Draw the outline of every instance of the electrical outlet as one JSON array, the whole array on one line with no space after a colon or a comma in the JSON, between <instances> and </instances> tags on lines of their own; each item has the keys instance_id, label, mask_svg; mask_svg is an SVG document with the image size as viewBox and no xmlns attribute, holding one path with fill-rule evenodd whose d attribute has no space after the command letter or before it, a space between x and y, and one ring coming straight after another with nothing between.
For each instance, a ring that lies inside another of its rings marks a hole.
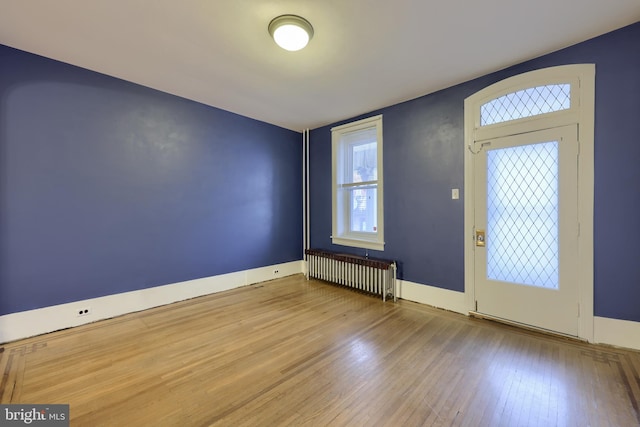
<instances>
[{"instance_id":1,"label":"electrical outlet","mask_svg":"<svg viewBox=\"0 0 640 427\"><path fill-rule=\"evenodd\" d=\"M274 275L275 275L279 274L279 270L274 270Z\"/></svg>"},{"instance_id":2,"label":"electrical outlet","mask_svg":"<svg viewBox=\"0 0 640 427\"><path fill-rule=\"evenodd\" d=\"M92 307L85 307L76 310L77 317L81 317L89 315L92 313L91 308Z\"/></svg>"}]
</instances>

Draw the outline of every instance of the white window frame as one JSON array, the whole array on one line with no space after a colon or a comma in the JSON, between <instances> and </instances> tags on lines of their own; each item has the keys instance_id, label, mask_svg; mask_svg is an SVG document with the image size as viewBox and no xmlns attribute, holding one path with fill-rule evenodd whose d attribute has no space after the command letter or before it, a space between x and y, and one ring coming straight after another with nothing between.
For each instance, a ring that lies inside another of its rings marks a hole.
<instances>
[{"instance_id":1,"label":"white window frame","mask_svg":"<svg viewBox=\"0 0 640 427\"><path fill-rule=\"evenodd\" d=\"M345 246L384 251L384 246L383 171L383 145L382 114L332 128L332 243ZM344 158L348 156L348 149L353 144L347 144L342 140L346 134L372 128L376 129L377 169L377 180L364 182L359 185L370 185L375 184L377 189L376 211L377 215L377 227L375 232L362 232L350 231L350 216L349 203L339 203L339 197L343 197L341 189L356 185L348 184L343 187L341 169L339 165L343 164Z\"/></svg>"}]
</instances>

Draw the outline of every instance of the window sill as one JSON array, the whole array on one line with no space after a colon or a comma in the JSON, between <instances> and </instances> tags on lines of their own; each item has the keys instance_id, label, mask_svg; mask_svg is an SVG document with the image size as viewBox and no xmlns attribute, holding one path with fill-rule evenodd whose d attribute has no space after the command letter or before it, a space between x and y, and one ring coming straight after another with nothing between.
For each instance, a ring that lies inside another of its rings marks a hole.
<instances>
[{"instance_id":1,"label":"window sill","mask_svg":"<svg viewBox=\"0 0 640 427\"><path fill-rule=\"evenodd\" d=\"M384 247L385 243L383 242L374 241L358 239L347 237L332 237L332 243L335 244L345 246L361 248L380 251L384 251Z\"/></svg>"}]
</instances>

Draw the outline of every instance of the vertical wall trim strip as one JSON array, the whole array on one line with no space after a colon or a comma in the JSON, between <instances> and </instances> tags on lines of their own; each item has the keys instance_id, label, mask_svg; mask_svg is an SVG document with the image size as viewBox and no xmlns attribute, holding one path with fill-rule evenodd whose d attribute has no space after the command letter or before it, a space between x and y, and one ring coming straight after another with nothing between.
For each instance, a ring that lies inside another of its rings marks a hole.
<instances>
[{"instance_id":1,"label":"vertical wall trim strip","mask_svg":"<svg viewBox=\"0 0 640 427\"><path fill-rule=\"evenodd\" d=\"M305 276L309 277L309 272L307 251L310 247L310 232L311 228L309 222L310 215L309 210L309 132L308 128L302 131L302 216L302 241L303 247L302 254L302 258L304 262Z\"/></svg>"},{"instance_id":2,"label":"vertical wall trim strip","mask_svg":"<svg viewBox=\"0 0 640 427\"><path fill-rule=\"evenodd\" d=\"M303 261L305 258L305 250L307 247L307 221L306 223L307 214L306 210L307 206L307 191L306 178L307 174L306 151L306 130L303 130L302 135L302 157L301 161L302 165L302 198L303 230L303 246L302 250L303 254Z\"/></svg>"},{"instance_id":3,"label":"vertical wall trim strip","mask_svg":"<svg viewBox=\"0 0 640 427\"><path fill-rule=\"evenodd\" d=\"M309 139L310 131L308 128L303 131L303 148L302 153L303 157L302 161L303 165L303 238L303 260L307 261L308 259L305 251L310 248L310 212L309 208L310 204L309 187L310 189L309 176ZM305 261L305 274L308 279L308 265Z\"/></svg>"},{"instance_id":4,"label":"vertical wall trim strip","mask_svg":"<svg viewBox=\"0 0 640 427\"><path fill-rule=\"evenodd\" d=\"M309 172L310 158L309 152L310 146L310 130L306 128L305 152L306 150L306 196L307 194L306 203L306 238L307 246L305 249L310 249L310 170Z\"/></svg>"}]
</instances>

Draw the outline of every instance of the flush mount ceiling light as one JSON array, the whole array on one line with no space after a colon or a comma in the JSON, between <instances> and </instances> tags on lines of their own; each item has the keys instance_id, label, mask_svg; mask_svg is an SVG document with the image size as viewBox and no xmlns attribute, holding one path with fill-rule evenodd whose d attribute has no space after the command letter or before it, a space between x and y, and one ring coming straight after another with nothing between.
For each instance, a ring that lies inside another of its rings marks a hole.
<instances>
[{"instance_id":1,"label":"flush mount ceiling light","mask_svg":"<svg viewBox=\"0 0 640 427\"><path fill-rule=\"evenodd\" d=\"M309 22L300 16L292 15L283 15L275 18L271 21L268 28L269 32L277 44L285 50L296 51L304 48L311 39L314 33L313 28Z\"/></svg>"}]
</instances>

